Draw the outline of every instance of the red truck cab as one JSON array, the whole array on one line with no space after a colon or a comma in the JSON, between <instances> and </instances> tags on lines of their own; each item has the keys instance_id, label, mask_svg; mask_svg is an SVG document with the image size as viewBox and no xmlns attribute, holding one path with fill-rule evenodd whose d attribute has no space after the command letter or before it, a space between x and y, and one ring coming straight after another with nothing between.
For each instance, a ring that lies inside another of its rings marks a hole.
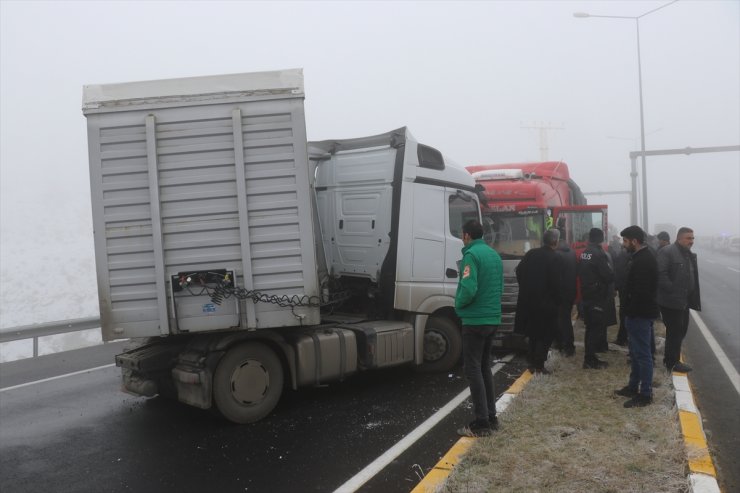
<instances>
[{"instance_id":1,"label":"red truck cab","mask_svg":"<svg viewBox=\"0 0 740 493\"><path fill-rule=\"evenodd\" d=\"M522 345L512 333L518 288L515 275L515 269L519 261L529 249L540 247L545 229L556 227L561 230L561 236L579 255L586 245L590 229L596 226L607 232L607 205L587 205L585 197L578 186L570 177L567 164L560 161L489 165L476 165L465 167L482 187L482 214L487 241L501 256L504 263L504 294L502 300L503 318L497 342L500 346L514 347Z\"/></svg>"}]
</instances>

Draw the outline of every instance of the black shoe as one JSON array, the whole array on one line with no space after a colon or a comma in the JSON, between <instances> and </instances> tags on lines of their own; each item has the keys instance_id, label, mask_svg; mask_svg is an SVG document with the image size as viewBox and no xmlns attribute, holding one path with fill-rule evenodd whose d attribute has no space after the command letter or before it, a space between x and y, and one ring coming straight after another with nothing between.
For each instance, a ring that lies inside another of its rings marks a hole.
<instances>
[{"instance_id":1,"label":"black shoe","mask_svg":"<svg viewBox=\"0 0 740 493\"><path fill-rule=\"evenodd\" d=\"M499 429L499 425L498 420L496 416L489 416L489 421L488 419L489 427L494 431Z\"/></svg>"},{"instance_id":2,"label":"black shoe","mask_svg":"<svg viewBox=\"0 0 740 493\"><path fill-rule=\"evenodd\" d=\"M685 373L692 371L692 367L684 363L680 362L679 362L672 366L672 371L676 372Z\"/></svg>"},{"instance_id":3,"label":"black shoe","mask_svg":"<svg viewBox=\"0 0 740 493\"><path fill-rule=\"evenodd\" d=\"M622 405L626 408L643 407L650 405L653 401L652 396L646 396L641 394L637 394L629 400Z\"/></svg>"},{"instance_id":4,"label":"black shoe","mask_svg":"<svg viewBox=\"0 0 740 493\"><path fill-rule=\"evenodd\" d=\"M623 347L626 347L628 344L626 340L615 340L613 343L616 345Z\"/></svg>"},{"instance_id":5,"label":"black shoe","mask_svg":"<svg viewBox=\"0 0 740 493\"><path fill-rule=\"evenodd\" d=\"M608 367L608 362L604 361L595 358L593 359L585 360L582 367L584 369L604 369Z\"/></svg>"},{"instance_id":6,"label":"black shoe","mask_svg":"<svg viewBox=\"0 0 740 493\"><path fill-rule=\"evenodd\" d=\"M492 433L492 429L487 421L483 423L477 420L472 422L468 425L464 427L457 430L458 435L465 437L481 437L490 436Z\"/></svg>"},{"instance_id":7,"label":"black shoe","mask_svg":"<svg viewBox=\"0 0 740 493\"><path fill-rule=\"evenodd\" d=\"M632 389L628 386L626 386L618 390L614 391L614 394L618 396L632 398L638 395L638 391Z\"/></svg>"}]
</instances>

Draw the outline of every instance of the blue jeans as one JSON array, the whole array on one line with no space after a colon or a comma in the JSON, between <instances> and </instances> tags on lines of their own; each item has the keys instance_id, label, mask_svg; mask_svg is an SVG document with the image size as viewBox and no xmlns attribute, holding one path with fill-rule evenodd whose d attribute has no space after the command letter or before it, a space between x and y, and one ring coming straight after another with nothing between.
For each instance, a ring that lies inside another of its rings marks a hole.
<instances>
[{"instance_id":1,"label":"blue jeans","mask_svg":"<svg viewBox=\"0 0 740 493\"><path fill-rule=\"evenodd\" d=\"M630 353L631 369L628 386L631 389L646 397L652 397L653 362L651 349L653 333L653 319L627 316L625 319L625 323L628 335L628 340Z\"/></svg>"},{"instance_id":2,"label":"blue jeans","mask_svg":"<svg viewBox=\"0 0 740 493\"><path fill-rule=\"evenodd\" d=\"M476 421L485 422L496 416L494 386L491 368L491 348L494 335L497 326L462 326L462 333L464 373L469 383Z\"/></svg>"}]
</instances>

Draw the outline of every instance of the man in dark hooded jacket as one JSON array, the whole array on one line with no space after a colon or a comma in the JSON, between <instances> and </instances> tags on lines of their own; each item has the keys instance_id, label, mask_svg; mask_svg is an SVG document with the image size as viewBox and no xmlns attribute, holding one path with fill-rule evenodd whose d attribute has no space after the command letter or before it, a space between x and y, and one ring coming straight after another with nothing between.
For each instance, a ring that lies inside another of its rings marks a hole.
<instances>
[{"instance_id":1,"label":"man in dark hooded jacket","mask_svg":"<svg viewBox=\"0 0 740 493\"><path fill-rule=\"evenodd\" d=\"M516 268L516 275L519 287L515 320L515 332L525 334L529 337L529 362L534 373L549 373L544 366L550 346L557 333L558 306L560 302L560 284L561 266L556 251L560 235L558 229L549 229L544 234L542 247L529 250Z\"/></svg>"},{"instance_id":2,"label":"man in dark hooded jacket","mask_svg":"<svg viewBox=\"0 0 740 493\"><path fill-rule=\"evenodd\" d=\"M598 359L596 354L600 349L600 345L605 342L609 311L609 302L613 303L613 292L614 274L609 257L602 247L604 232L598 228L592 228L589 233L589 243L580 257L578 270L584 309L584 321L586 326L584 343L585 349L583 369L602 369L608 366L607 362Z\"/></svg>"}]
</instances>

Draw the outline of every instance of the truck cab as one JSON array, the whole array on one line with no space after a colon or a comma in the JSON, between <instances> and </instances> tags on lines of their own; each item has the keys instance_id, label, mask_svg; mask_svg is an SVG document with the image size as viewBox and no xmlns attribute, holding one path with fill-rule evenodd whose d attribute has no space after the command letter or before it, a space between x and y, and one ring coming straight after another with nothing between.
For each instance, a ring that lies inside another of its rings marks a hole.
<instances>
[{"instance_id":1,"label":"truck cab","mask_svg":"<svg viewBox=\"0 0 740 493\"><path fill-rule=\"evenodd\" d=\"M416 327L414 335L414 362L428 369L448 369L458 358L461 346L457 319L453 307L458 278L457 265L462 249L462 224L470 219L480 219L480 209L473 181L467 172L432 147L418 142L405 127L384 134L354 139L309 142L309 156L315 180L314 186L323 255L319 255L319 270L327 275L331 285L342 285L355 293L352 299L333 309L383 319L402 319Z\"/></svg>"}]
</instances>

